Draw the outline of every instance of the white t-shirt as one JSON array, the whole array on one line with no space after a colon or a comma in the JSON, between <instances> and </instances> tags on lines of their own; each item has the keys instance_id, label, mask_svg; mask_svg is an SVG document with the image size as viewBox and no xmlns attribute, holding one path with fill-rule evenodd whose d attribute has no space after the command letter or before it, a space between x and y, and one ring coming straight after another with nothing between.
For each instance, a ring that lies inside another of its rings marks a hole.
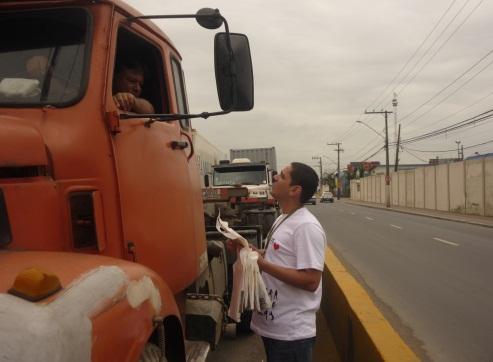
<instances>
[{"instance_id":1,"label":"white t-shirt","mask_svg":"<svg viewBox=\"0 0 493 362\"><path fill-rule=\"evenodd\" d=\"M320 283L315 293L291 286L277 279L266 273L261 273L272 302L272 308L263 313L254 311L252 316L251 329L258 334L265 337L281 340L294 340L314 337L316 333L316 313L320 306L322 292ZM323 228L315 217L304 207L297 210L274 231L266 251L265 260L277 265L293 269L314 269L323 271L326 239ZM283 214L276 221L274 226L287 216Z\"/></svg>"}]
</instances>

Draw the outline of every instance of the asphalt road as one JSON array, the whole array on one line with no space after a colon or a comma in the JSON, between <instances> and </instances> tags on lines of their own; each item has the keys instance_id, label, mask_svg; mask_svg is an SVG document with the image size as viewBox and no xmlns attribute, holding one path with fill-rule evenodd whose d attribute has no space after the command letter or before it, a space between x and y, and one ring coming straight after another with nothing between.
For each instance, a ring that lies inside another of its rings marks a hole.
<instances>
[{"instance_id":1,"label":"asphalt road","mask_svg":"<svg viewBox=\"0 0 493 362\"><path fill-rule=\"evenodd\" d=\"M333 204L320 204L308 207L318 218L324 227L331 247L368 291L384 314L394 327L423 360L442 361L493 361L493 235L493 229L461 223L358 206L337 202Z\"/></svg>"}]
</instances>

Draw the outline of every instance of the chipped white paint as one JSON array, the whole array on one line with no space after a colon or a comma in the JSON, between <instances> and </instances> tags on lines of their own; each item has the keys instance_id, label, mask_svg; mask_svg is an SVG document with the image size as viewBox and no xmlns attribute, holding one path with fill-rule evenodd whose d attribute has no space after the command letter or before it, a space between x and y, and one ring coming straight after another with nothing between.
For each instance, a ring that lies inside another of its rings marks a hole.
<instances>
[{"instance_id":1,"label":"chipped white paint","mask_svg":"<svg viewBox=\"0 0 493 362\"><path fill-rule=\"evenodd\" d=\"M127 299L130 305L134 308L138 307L145 301L149 299L154 309L155 315L157 315L161 308L161 299L159 291L155 286L152 281L148 276L144 276L143 278L138 281L133 281L129 283L127 290Z\"/></svg>"},{"instance_id":2,"label":"chipped white paint","mask_svg":"<svg viewBox=\"0 0 493 362\"><path fill-rule=\"evenodd\" d=\"M0 293L0 361L48 361L52 362L77 361L90 361L91 357L92 337L92 325L91 318L125 297L128 278L121 268L114 266L104 266L93 270L83 275L66 287L59 297L49 304L36 304L8 294ZM159 292L146 293L155 308L160 302ZM153 281L144 281L145 277L140 280L146 290L152 289L147 284Z\"/></svg>"}]
</instances>

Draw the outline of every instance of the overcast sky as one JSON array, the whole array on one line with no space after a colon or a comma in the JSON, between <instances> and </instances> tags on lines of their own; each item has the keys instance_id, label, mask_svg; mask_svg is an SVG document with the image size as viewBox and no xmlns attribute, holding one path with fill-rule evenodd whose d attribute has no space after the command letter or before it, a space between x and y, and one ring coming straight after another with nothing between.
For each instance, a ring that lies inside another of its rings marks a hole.
<instances>
[{"instance_id":1,"label":"overcast sky","mask_svg":"<svg viewBox=\"0 0 493 362\"><path fill-rule=\"evenodd\" d=\"M491 24L493 5L491 1L477 0L334 0L293 2L279 1L190 0L186 1L130 0L130 4L144 14L192 14L202 7L218 8L228 21L232 32L245 33L249 37L254 70L255 90L255 105L252 111L193 121L194 127L213 143L226 151L231 148L276 147L279 167L295 160L314 165L313 156L322 156L326 170L334 169L338 154L327 143L342 142L341 169L351 161L365 160L384 145L382 138L357 120L365 122L379 132L383 131L385 118L381 115L363 116L365 109L392 109L393 90L398 93L397 121L402 120L402 138L406 139L464 120L493 108L493 66L488 66L493 59L493 31ZM202 28L192 19L156 21L178 48L183 58L190 108L191 112L212 111L219 109L213 70L213 31ZM488 120L471 127L407 145L400 163L418 163L436 157L456 157L458 152L440 153L424 153L419 150L454 150L459 139L466 147L493 140L493 120ZM493 142L485 145L465 149L465 156L493 151ZM389 138L394 142L394 115L389 115ZM369 159L385 162L384 150ZM392 165L395 157L395 146L390 151ZM471 67L483 57L486 57L468 72Z\"/></svg>"}]
</instances>

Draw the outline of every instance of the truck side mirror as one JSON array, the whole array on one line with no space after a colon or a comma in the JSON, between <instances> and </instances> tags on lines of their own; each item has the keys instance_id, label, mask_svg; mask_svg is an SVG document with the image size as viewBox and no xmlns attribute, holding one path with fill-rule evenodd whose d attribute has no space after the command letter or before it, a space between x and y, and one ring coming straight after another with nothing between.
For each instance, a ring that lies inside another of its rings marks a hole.
<instances>
[{"instance_id":1,"label":"truck side mirror","mask_svg":"<svg viewBox=\"0 0 493 362\"><path fill-rule=\"evenodd\" d=\"M216 82L220 105L223 111L247 111L253 109L254 101L253 74L251 57L248 39L245 34L229 33L229 39L227 33L216 33L215 40L215 50L214 48ZM227 45L230 40L230 47Z\"/></svg>"},{"instance_id":2,"label":"truck side mirror","mask_svg":"<svg viewBox=\"0 0 493 362\"><path fill-rule=\"evenodd\" d=\"M204 183L205 187L209 187L210 184L209 179L209 175L207 174L205 175L204 176Z\"/></svg>"}]
</instances>

